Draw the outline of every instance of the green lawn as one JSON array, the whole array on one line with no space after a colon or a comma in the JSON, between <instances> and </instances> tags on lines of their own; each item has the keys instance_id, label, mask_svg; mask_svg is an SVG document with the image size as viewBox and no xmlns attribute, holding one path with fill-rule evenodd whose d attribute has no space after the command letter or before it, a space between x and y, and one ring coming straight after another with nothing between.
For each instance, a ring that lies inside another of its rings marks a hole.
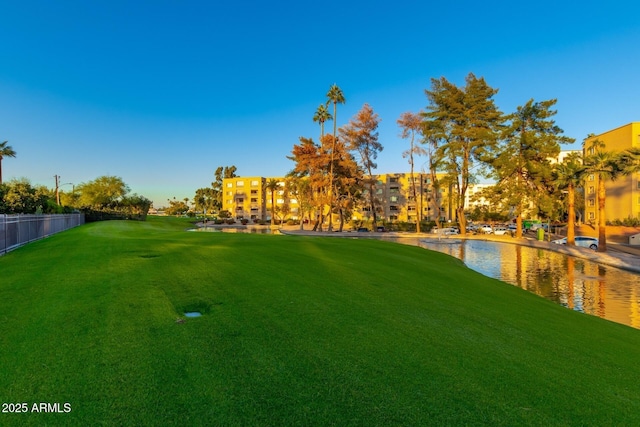
<instances>
[{"instance_id":1,"label":"green lawn","mask_svg":"<svg viewBox=\"0 0 640 427\"><path fill-rule=\"evenodd\" d=\"M338 426L475 425L640 425L640 331L566 309L517 288L477 274L447 255L376 240L185 232L187 221L168 218L151 218L146 222L109 222L89 224L23 247L0 258L0 394L3 404L16 403L70 403L70 413L0 413L0 425L200 425L249 426L334 425ZM202 311L204 316L175 322L185 311Z\"/></svg>"}]
</instances>

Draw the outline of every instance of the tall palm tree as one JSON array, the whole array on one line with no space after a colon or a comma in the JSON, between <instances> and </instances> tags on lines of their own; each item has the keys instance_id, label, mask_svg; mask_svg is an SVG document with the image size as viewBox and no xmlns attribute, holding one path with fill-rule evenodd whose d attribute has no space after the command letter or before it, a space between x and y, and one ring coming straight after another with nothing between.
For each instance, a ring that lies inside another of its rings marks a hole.
<instances>
[{"instance_id":1,"label":"tall palm tree","mask_svg":"<svg viewBox=\"0 0 640 427\"><path fill-rule=\"evenodd\" d=\"M597 176L598 224L598 236L599 240L598 247L598 252L606 252L607 248L606 243L606 228L605 205L606 197L605 180L614 180L621 174L620 163L620 154L608 151L603 151L604 147L604 143L596 139L590 144L589 151L593 153L586 156L584 160L584 164L583 177L591 175Z\"/></svg>"},{"instance_id":2,"label":"tall palm tree","mask_svg":"<svg viewBox=\"0 0 640 427\"><path fill-rule=\"evenodd\" d=\"M344 104L346 100L341 89L334 83L330 88L326 96L331 103L333 103L333 137L331 154L330 173L330 184L329 189L330 193L329 202L330 205L328 231L332 231L333 195L333 167L336 136L337 129L336 125L337 121L337 103Z\"/></svg>"},{"instance_id":3,"label":"tall palm tree","mask_svg":"<svg viewBox=\"0 0 640 427\"><path fill-rule=\"evenodd\" d=\"M271 225L274 226L275 224L275 193L279 188L279 184L278 180L272 178L267 181L265 185L265 189L270 191L271 195Z\"/></svg>"},{"instance_id":4,"label":"tall palm tree","mask_svg":"<svg viewBox=\"0 0 640 427\"><path fill-rule=\"evenodd\" d=\"M570 155L565 162L557 164L554 171L554 180L556 185L561 189L567 189L568 214L567 229L567 245L575 245L575 188L581 185L584 167L579 156Z\"/></svg>"},{"instance_id":5,"label":"tall palm tree","mask_svg":"<svg viewBox=\"0 0 640 427\"><path fill-rule=\"evenodd\" d=\"M320 138L321 142L324 135L324 125L325 121L332 120L333 116L329 112L326 104L320 104L315 113L313 119L314 122L318 122L320 125L321 131Z\"/></svg>"},{"instance_id":6,"label":"tall palm tree","mask_svg":"<svg viewBox=\"0 0 640 427\"><path fill-rule=\"evenodd\" d=\"M9 141L5 141L1 143L0 144L0 184L2 184L2 159L5 157L16 157L16 153L11 146L7 145Z\"/></svg>"}]
</instances>

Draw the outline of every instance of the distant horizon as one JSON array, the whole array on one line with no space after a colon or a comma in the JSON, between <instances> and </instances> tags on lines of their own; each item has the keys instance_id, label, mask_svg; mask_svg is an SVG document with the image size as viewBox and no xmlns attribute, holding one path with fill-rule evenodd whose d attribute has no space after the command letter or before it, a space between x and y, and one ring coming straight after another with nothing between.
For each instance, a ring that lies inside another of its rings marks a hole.
<instances>
[{"instance_id":1,"label":"distant horizon","mask_svg":"<svg viewBox=\"0 0 640 427\"><path fill-rule=\"evenodd\" d=\"M347 103L338 106L337 127L345 125L367 102L380 117L379 136L384 149L378 157L378 174L410 169L402 154L409 142L401 139L396 121L403 112L424 110L428 103L424 91L431 87L431 78L443 77L460 86L470 71L499 91L494 99L501 111L508 114L531 99L538 101L557 98L555 123L577 142L561 149L580 149L582 141L589 133L600 134L640 119L636 103L640 96L637 73L640 68L640 4L584 2L578 7L543 0L533 9L523 4L478 5L470 2L431 5L409 0L402 8L361 1L326 1L321 7L286 1L274 5L252 0L239 4L193 1L178 5L144 1L101 4L36 0L28 5L0 0L5 43L0 44L4 67L0 68L0 141L8 140L18 157L3 160L3 180L26 177L35 185L55 186L54 175L59 175L62 183L80 184L104 175L120 176L133 192L145 196L158 207L170 199L193 198L196 189L210 186L217 166L237 166L239 175L280 176L294 168L287 156L300 137L319 138L319 125L311 120L318 105L325 102L328 89L334 82L342 89ZM416 169L427 160L418 158Z\"/></svg>"}]
</instances>

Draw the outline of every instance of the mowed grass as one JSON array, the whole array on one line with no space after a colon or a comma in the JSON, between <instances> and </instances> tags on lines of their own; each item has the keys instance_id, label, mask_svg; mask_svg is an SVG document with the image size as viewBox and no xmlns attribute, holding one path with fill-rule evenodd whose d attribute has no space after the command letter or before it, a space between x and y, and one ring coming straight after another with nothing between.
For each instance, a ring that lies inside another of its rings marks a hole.
<instances>
[{"instance_id":1,"label":"mowed grass","mask_svg":"<svg viewBox=\"0 0 640 427\"><path fill-rule=\"evenodd\" d=\"M0 258L0 395L3 403L70 403L71 413L0 413L0 425L196 425L253 426L334 425L338 426L443 425L640 425L640 331L571 311L509 285L472 272L454 258L421 249L376 240L186 232L187 221L153 217L148 222L109 222L88 224L19 249ZM184 311L203 311L200 318L183 318Z\"/></svg>"}]
</instances>

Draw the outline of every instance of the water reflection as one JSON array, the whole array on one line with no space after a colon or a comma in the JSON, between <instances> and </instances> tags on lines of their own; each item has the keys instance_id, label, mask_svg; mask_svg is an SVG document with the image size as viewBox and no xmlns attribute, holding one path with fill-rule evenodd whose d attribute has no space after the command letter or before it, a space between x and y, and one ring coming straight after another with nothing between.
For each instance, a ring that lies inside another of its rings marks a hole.
<instances>
[{"instance_id":1,"label":"water reflection","mask_svg":"<svg viewBox=\"0 0 640 427\"><path fill-rule=\"evenodd\" d=\"M487 276L496 278L535 293L571 309L593 315L640 329L640 275L589 261L546 250L504 243L475 240L451 240L449 241L419 241L419 246L449 254L460 259L470 268Z\"/></svg>"},{"instance_id":2,"label":"water reflection","mask_svg":"<svg viewBox=\"0 0 640 427\"><path fill-rule=\"evenodd\" d=\"M279 230L277 229L272 230L268 228L242 227L199 227L201 228L191 229L187 231L202 232L225 233L238 233L261 234L281 234Z\"/></svg>"}]
</instances>

